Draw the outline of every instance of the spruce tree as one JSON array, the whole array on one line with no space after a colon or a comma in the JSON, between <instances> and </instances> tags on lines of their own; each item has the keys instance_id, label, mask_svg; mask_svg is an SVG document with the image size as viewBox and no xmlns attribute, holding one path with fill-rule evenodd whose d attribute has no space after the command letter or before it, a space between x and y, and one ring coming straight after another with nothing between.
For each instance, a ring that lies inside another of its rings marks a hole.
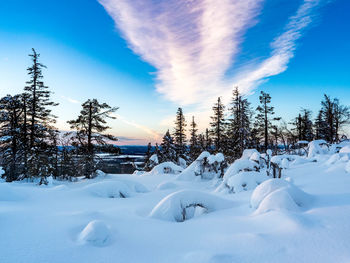
<instances>
[{"instance_id":1,"label":"spruce tree","mask_svg":"<svg viewBox=\"0 0 350 263\"><path fill-rule=\"evenodd\" d=\"M23 155L23 146L21 142L21 124L23 116L23 111L22 103L20 95L10 96L12 95L8 95L0 99L0 150L2 158L2 163L5 173L6 181L10 182L18 179L18 177L21 172L21 163Z\"/></svg>"},{"instance_id":2,"label":"spruce tree","mask_svg":"<svg viewBox=\"0 0 350 263\"><path fill-rule=\"evenodd\" d=\"M38 61L40 56L33 48L32 51L33 53L29 55L32 61L32 65L26 69L31 80L26 82L27 85L24 89L26 94L22 97L25 102L24 108L26 109L24 125L29 127L23 127L23 140L27 141L26 137L27 129L28 131L28 144L26 147L26 153L25 168L25 177L33 177L37 176L41 177L40 184L46 183L46 177L52 174L53 168L50 156L57 146L56 146L52 140L56 130L53 125L56 121L56 116L52 115L50 107L59 105L50 100L51 93L44 84L42 70L42 69L47 67Z\"/></svg>"},{"instance_id":3,"label":"spruce tree","mask_svg":"<svg viewBox=\"0 0 350 263\"><path fill-rule=\"evenodd\" d=\"M178 160L177 159L176 149L173 138L170 133L168 129L167 131L163 137L161 145L160 156L160 162L166 162L171 161L169 162L177 163Z\"/></svg>"},{"instance_id":4,"label":"spruce tree","mask_svg":"<svg viewBox=\"0 0 350 263\"><path fill-rule=\"evenodd\" d=\"M211 116L211 118L212 122L210 123L211 127L210 131L211 135L214 140L215 147L215 151L218 152L223 151L224 145L225 136L224 134L226 126L224 115L224 113L225 107L221 101L220 97L218 97L217 101L212 108L213 112L213 116Z\"/></svg>"},{"instance_id":5,"label":"spruce tree","mask_svg":"<svg viewBox=\"0 0 350 263\"><path fill-rule=\"evenodd\" d=\"M69 121L70 127L75 133L72 137L74 146L77 146L83 158L84 169L83 173L86 178L92 178L95 174L96 168L94 145L104 145L111 141L116 141L117 139L114 135L103 133L110 128L106 123L106 118L114 119L116 117L109 115L119 109L116 107L112 107L105 103L100 103L95 99L89 99L82 104L82 109L77 119Z\"/></svg>"},{"instance_id":6,"label":"spruce tree","mask_svg":"<svg viewBox=\"0 0 350 263\"><path fill-rule=\"evenodd\" d=\"M199 143L199 136L197 135L198 129L197 130L197 125L194 119L194 116L192 116L192 120L190 126L190 136L191 134L190 143L190 159L193 161L198 157L201 152L201 147Z\"/></svg>"},{"instance_id":7,"label":"spruce tree","mask_svg":"<svg viewBox=\"0 0 350 263\"><path fill-rule=\"evenodd\" d=\"M260 94L259 99L260 105L255 109L259 112L258 113L255 118L256 120L255 125L260 136L263 138L264 142L264 148L265 152L268 148L269 146L269 137L272 126L271 120L278 120L281 118L273 118L271 117L275 114L274 109L274 107L270 106L271 100L271 96L267 93L261 91L261 96Z\"/></svg>"},{"instance_id":8,"label":"spruce tree","mask_svg":"<svg viewBox=\"0 0 350 263\"><path fill-rule=\"evenodd\" d=\"M175 126L174 133L173 133L175 144L177 156L185 159L186 147L186 135L185 133L187 124L185 118L183 114L182 108L178 108L176 115Z\"/></svg>"},{"instance_id":9,"label":"spruce tree","mask_svg":"<svg viewBox=\"0 0 350 263\"><path fill-rule=\"evenodd\" d=\"M251 126L251 117L252 113L250 108L250 104L247 99L243 98L239 91L237 86L233 91L233 96L230 109L229 107L230 114L229 119L229 123L227 131L228 145L228 151L226 154L232 159L239 158L242 154L244 149L248 148L249 144L249 139L251 131L250 124Z\"/></svg>"},{"instance_id":10,"label":"spruce tree","mask_svg":"<svg viewBox=\"0 0 350 263\"><path fill-rule=\"evenodd\" d=\"M313 128L313 123L311 117L311 111L306 109L302 109L301 111L291 124L293 125L292 131L294 131L296 136L299 141L303 140L308 141L312 141L314 137Z\"/></svg>"}]
</instances>

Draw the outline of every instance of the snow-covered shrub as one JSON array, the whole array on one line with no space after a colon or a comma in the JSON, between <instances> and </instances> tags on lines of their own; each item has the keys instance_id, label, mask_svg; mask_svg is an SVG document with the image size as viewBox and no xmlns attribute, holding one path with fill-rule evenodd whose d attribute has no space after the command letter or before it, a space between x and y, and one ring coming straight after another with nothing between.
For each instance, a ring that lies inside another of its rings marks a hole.
<instances>
[{"instance_id":1,"label":"snow-covered shrub","mask_svg":"<svg viewBox=\"0 0 350 263\"><path fill-rule=\"evenodd\" d=\"M312 158L316 156L317 155L327 154L329 152L329 148L327 142L324 140L313 140L315 141L311 141L308 145L308 158Z\"/></svg>"},{"instance_id":2,"label":"snow-covered shrub","mask_svg":"<svg viewBox=\"0 0 350 263\"><path fill-rule=\"evenodd\" d=\"M0 167L0 178L2 178L2 177L5 173L5 172L1 166Z\"/></svg>"},{"instance_id":3,"label":"snow-covered shrub","mask_svg":"<svg viewBox=\"0 0 350 263\"><path fill-rule=\"evenodd\" d=\"M198 212L198 210L207 212L207 213L215 211L220 209L224 209L232 207L232 202L214 195L198 191L190 190L182 190L171 194L167 196L158 203L153 209L150 214L150 217L169 221L173 221L182 222L191 218L195 216Z\"/></svg>"},{"instance_id":4,"label":"snow-covered shrub","mask_svg":"<svg viewBox=\"0 0 350 263\"><path fill-rule=\"evenodd\" d=\"M153 175L170 174L177 174L183 171L183 168L177 165L172 162L164 162L154 167L149 173L145 173L144 175Z\"/></svg>"},{"instance_id":5,"label":"snow-covered shrub","mask_svg":"<svg viewBox=\"0 0 350 263\"><path fill-rule=\"evenodd\" d=\"M106 176L106 172L105 174L102 170L96 170L95 175L96 173L96 177L101 177Z\"/></svg>"},{"instance_id":6,"label":"snow-covered shrub","mask_svg":"<svg viewBox=\"0 0 350 263\"><path fill-rule=\"evenodd\" d=\"M241 158L236 160L227 170L224 175L222 183L217 187L216 191L220 192L227 191L231 193L236 193L245 190L249 190L253 189L267 177L265 172L261 172L260 157L259 153L255 150L245 150Z\"/></svg>"},{"instance_id":7,"label":"snow-covered shrub","mask_svg":"<svg viewBox=\"0 0 350 263\"><path fill-rule=\"evenodd\" d=\"M178 177L178 179L183 180L193 180L198 176L203 179L210 179L217 178L223 175L223 173L227 165L225 159L224 155L222 153L218 153L215 155L211 155L209 152L205 151L198 156L196 160L183 171Z\"/></svg>"},{"instance_id":8,"label":"snow-covered shrub","mask_svg":"<svg viewBox=\"0 0 350 263\"><path fill-rule=\"evenodd\" d=\"M144 171L151 171L155 166L159 164L159 159L157 154L154 154L149 157L149 158L146 162L144 167Z\"/></svg>"},{"instance_id":9,"label":"snow-covered shrub","mask_svg":"<svg viewBox=\"0 0 350 263\"><path fill-rule=\"evenodd\" d=\"M229 191L235 193L254 189L263 181L267 179L268 179L266 175L264 175L259 172L252 171L246 172L242 171L240 172L234 176L229 177L225 185L226 188L229 188Z\"/></svg>"},{"instance_id":10,"label":"snow-covered shrub","mask_svg":"<svg viewBox=\"0 0 350 263\"><path fill-rule=\"evenodd\" d=\"M102 221L98 220L95 220L88 223L79 235L78 237L78 241L82 243L89 243L96 246L102 246L107 244L110 238L110 233L109 229L106 224Z\"/></svg>"},{"instance_id":11,"label":"snow-covered shrub","mask_svg":"<svg viewBox=\"0 0 350 263\"><path fill-rule=\"evenodd\" d=\"M308 205L311 199L310 195L304 192L293 184L292 183L282 179L270 179L260 184L252 193L250 204L252 208L257 209L261 206L264 200L266 199L266 201L262 208L258 211L260 212L277 209L281 210L283 207L286 209L294 207L287 196L287 193L298 207L304 207ZM277 191L283 191L286 193L280 193L273 195L272 194ZM278 198L282 198L283 200L279 202Z\"/></svg>"},{"instance_id":12,"label":"snow-covered shrub","mask_svg":"<svg viewBox=\"0 0 350 263\"><path fill-rule=\"evenodd\" d=\"M87 192L92 195L94 196L108 198L125 198L133 196L136 193L143 193L148 191L147 188L140 183L132 181L128 181L126 180L124 181L106 181L94 183L87 186L83 188L83 191Z\"/></svg>"},{"instance_id":13,"label":"snow-covered shrub","mask_svg":"<svg viewBox=\"0 0 350 263\"><path fill-rule=\"evenodd\" d=\"M187 167L187 163L185 159L180 157L178 159L178 165L183 168L186 168Z\"/></svg>"},{"instance_id":14,"label":"snow-covered shrub","mask_svg":"<svg viewBox=\"0 0 350 263\"><path fill-rule=\"evenodd\" d=\"M293 199L289 193L289 192L284 189L279 189L275 191L274 191L264 198L257 209L255 213L260 214L268 212L273 210L274 211L298 211L301 209L300 208Z\"/></svg>"}]
</instances>

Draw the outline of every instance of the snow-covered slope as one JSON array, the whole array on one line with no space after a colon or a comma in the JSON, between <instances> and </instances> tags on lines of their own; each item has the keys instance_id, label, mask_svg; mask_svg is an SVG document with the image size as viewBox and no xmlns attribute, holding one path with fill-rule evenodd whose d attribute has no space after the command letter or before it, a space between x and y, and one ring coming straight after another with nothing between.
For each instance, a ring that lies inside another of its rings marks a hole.
<instances>
[{"instance_id":1,"label":"snow-covered slope","mask_svg":"<svg viewBox=\"0 0 350 263\"><path fill-rule=\"evenodd\" d=\"M306 161L290 161L282 173L284 179L271 179L261 183L255 190L246 189L235 193L219 192L215 190L220 183L220 179L182 181L172 174L164 174L159 171L151 176L125 175L108 175L72 183L53 181L51 186L39 186L32 183L15 182L11 183L0 182L0 263L38 263L115 262L132 263L139 262L162 263L173 263L189 262L193 263L236 262L350 262L350 173L348 153L342 151L338 157L331 157L334 153L318 158L315 152L318 162ZM184 223L176 222L176 217L188 208ZM204 210L192 208L191 204L201 204Z\"/></svg>"}]
</instances>

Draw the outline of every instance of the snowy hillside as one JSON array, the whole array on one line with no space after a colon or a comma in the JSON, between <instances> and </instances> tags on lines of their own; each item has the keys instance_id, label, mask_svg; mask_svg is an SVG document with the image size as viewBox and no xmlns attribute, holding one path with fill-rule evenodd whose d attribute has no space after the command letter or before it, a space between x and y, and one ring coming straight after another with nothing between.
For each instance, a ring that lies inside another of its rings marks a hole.
<instances>
[{"instance_id":1,"label":"snowy hillside","mask_svg":"<svg viewBox=\"0 0 350 263\"><path fill-rule=\"evenodd\" d=\"M350 262L350 169L348 148L344 147L337 154L323 153L317 145L313 145L313 150L308 157L285 156L278 159L283 167L282 179L273 179L256 172L249 171L239 168L244 164L252 165L258 157L256 153L245 156L228 169L223 180L218 178L206 179L200 176L189 176L190 171L197 171L195 167L182 171L175 169L174 173L162 173L159 167L153 172L136 175L105 175L101 173L97 178L72 183L52 180L48 186L39 186L33 183L16 182L10 183L0 182L0 263L22 263L131 262L175 262L207 263L221 262Z\"/></svg>"}]
</instances>

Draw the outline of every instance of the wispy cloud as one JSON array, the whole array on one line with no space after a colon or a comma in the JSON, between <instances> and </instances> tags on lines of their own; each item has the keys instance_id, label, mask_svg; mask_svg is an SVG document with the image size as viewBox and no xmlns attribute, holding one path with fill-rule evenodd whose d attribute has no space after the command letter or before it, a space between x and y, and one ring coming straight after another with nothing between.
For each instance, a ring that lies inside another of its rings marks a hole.
<instances>
[{"instance_id":1,"label":"wispy cloud","mask_svg":"<svg viewBox=\"0 0 350 263\"><path fill-rule=\"evenodd\" d=\"M157 69L157 90L168 99L183 105L197 103L221 91L232 87L223 79L227 70L232 64L234 57L239 52L239 45L242 41L242 37L246 29L256 23L255 18L259 12L262 0L196 0L185 0L181 1L175 0L162 1L146 0L98 0L113 18L134 52L138 54Z\"/></svg>"},{"instance_id":2,"label":"wispy cloud","mask_svg":"<svg viewBox=\"0 0 350 263\"><path fill-rule=\"evenodd\" d=\"M285 31L274 40L271 44L272 49L271 56L258 65L253 66L249 70L242 73L237 76L234 82L243 91L247 93L264 81L269 77L282 73L287 69L289 61L293 58L297 45L297 40L302 37L303 32L312 21L313 12L316 7L320 4L321 0L304 0L303 4L298 9L295 15L291 16L288 23L285 28Z\"/></svg>"},{"instance_id":3,"label":"wispy cloud","mask_svg":"<svg viewBox=\"0 0 350 263\"><path fill-rule=\"evenodd\" d=\"M61 95L61 99L62 98L66 100L71 103L76 104L80 104L82 103L77 100L73 99L72 98Z\"/></svg>"}]
</instances>

